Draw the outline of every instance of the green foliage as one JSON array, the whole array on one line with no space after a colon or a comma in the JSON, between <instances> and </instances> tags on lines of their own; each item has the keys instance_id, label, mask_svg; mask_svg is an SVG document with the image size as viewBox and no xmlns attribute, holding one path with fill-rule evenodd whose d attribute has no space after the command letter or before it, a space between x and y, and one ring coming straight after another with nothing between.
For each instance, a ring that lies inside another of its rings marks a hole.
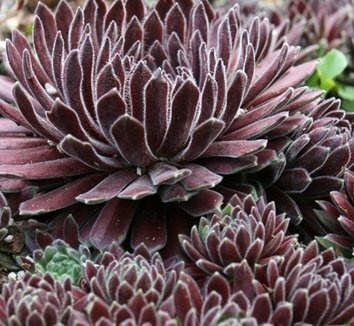
<instances>
[{"instance_id":1,"label":"green foliage","mask_svg":"<svg viewBox=\"0 0 354 326\"><path fill-rule=\"evenodd\" d=\"M345 55L340 51L336 49L332 49L323 56L319 60L316 71L313 74L307 81L306 84L308 86L317 88L325 90L326 92L339 97L343 100L342 107L349 111L354 111L354 86L347 85L340 81L340 78L348 65L348 61Z\"/></svg>"},{"instance_id":2,"label":"green foliage","mask_svg":"<svg viewBox=\"0 0 354 326\"><path fill-rule=\"evenodd\" d=\"M79 285L81 278L81 268L85 257L80 256L80 252L70 247L69 245L62 241L57 241L52 244L46 248L41 259L36 262L36 271L41 273L50 272L55 280L62 281L65 277L70 277L74 285Z\"/></svg>"}]
</instances>

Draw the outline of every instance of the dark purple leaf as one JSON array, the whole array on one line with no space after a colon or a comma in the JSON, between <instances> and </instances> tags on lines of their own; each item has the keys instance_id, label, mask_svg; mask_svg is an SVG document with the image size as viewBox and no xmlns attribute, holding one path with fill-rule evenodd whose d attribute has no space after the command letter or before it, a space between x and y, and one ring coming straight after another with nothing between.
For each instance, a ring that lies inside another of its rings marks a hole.
<instances>
[{"instance_id":1,"label":"dark purple leaf","mask_svg":"<svg viewBox=\"0 0 354 326\"><path fill-rule=\"evenodd\" d=\"M187 79L177 91L172 101L171 108L171 119L163 141L158 151L160 155L167 156L175 155L178 151L182 149L185 145L190 135L192 126L197 113L198 107L199 93L198 89L191 79Z\"/></svg>"},{"instance_id":2,"label":"dark purple leaf","mask_svg":"<svg viewBox=\"0 0 354 326\"><path fill-rule=\"evenodd\" d=\"M168 12L165 19L165 23L166 33L167 35L171 35L172 33L176 33L182 43L184 42L184 38L186 31L186 25L185 16L184 16L179 4L175 3L171 9Z\"/></svg>"},{"instance_id":3,"label":"dark purple leaf","mask_svg":"<svg viewBox=\"0 0 354 326\"><path fill-rule=\"evenodd\" d=\"M146 19L144 23L144 50L147 51L153 44L156 40L160 42L162 42L163 34L163 23L158 15L157 11L153 10Z\"/></svg>"},{"instance_id":4,"label":"dark purple leaf","mask_svg":"<svg viewBox=\"0 0 354 326\"><path fill-rule=\"evenodd\" d=\"M250 89L244 101L244 105L249 105L255 101L257 95L262 93L273 81L280 72L285 63L286 59L289 54L289 48L290 48L288 44L284 44L280 50L273 53L267 59L262 62L261 68L259 68L257 72L259 76L255 76L255 80L252 84Z\"/></svg>"},{"instance_id":5,"label":"dark purple leaf","mask_svg":"<svg viewBox=\"0 0 354 326\"><path fill-rule=\"evenodd\" d=\"M28 164L47 161L63 158L63 155L55 148L48 146L40 146L36 147L17 149L8 149L0 150L0 164Z\"/></svg>"},{"instance_id":6,"label":"dark purple leaf","mask_svg":"<svg viewBox=\"0 0 354 326\"><path fill-rule=\"evenodd\" d=\"M151 167L148 171L148 173L154 185L171 185L176 183L183 179L191 174L191 170L187 168L179 169L172 165L167 163L162 162L158 162Z\"/></svg>"},{"instance_id":7,"label":"dark purple leaf","mask_svg":"<svg viewBox=\"0 0 354 326\"><path fill-rule=\"evenodd\" d=\"M159 192L158 190L161 199L164 203L180 201L186 201L190 199L194 194L195 196L195 192L190 192L186 190L184 186L180 183L176 183L172 185L168 185L159 187Z\"/></svg>"},{"instance_id":8,"label":"dark purple leaf","mask_svg":"<svg viewBox=\"0 0 354 326\"><path fill-rule=\"evenodd\" d=\"M333 176L339 176L344 173L343 172L350 160L350 155L351 155L350 151L349 144L345 145L337 148L330 153L327 160L325 162L320 169L316 171L315 175L318 176L324 175Z\"/></svg>"},{"instance_id":9,"label":"dark purple leaf","mask_svg":"<svg viewBox=\"0 0 354 326\"><path fill-rule=\"evenodd\" d=\"M252 138L253 139L258 138L264 135L268 131L282 123L286 119L288 118L288 112L282 112L273 115L273 116L256 121L246 126L228 134L226 134L221 138L224 140L240 140Z\"/></svg>"},{"instance_id":10,"label":"dark purple leaf","mask_svg":"<svg viewBox=\"0 0 354 326\"><path fill-rule=\"evenodd\" d=\"M118 242L118 243L122 243L125 239L132 220L134 216L136 209L136 203L133 201L128 201L116 198L106 203L96 220L94 225L92 228L90 238L91 240L97 248L106 248L110 246L114 240Z\"/></svg>"},{"instance_id":11,"label":"dark purple leaf","mask_svg":"<svg viewBox=\"0 0 354 326\"><path fill-rule=\"evenodd\" d=\"M272 309L271 303L268 294L264 294L262 295L258 295L253 304L251 316L256 318L257 322L262 323L267 323L269 320L271 315Z\"/></svg>"},{"instance_id":12,"label":"dark purple leaf","mask_svg":"<svg viewBox=\"0 0 354 326\"><path fill-rule=\"evenodd\" d=\"M143 243L149 250L150 252L154 252L160 249L166 245L167 239L166 221L165 214L165 209L158 201L156 206L153 201L153 204L145 204L143 209L139 210L136 215L133 222L132 234L131 239L131 247L136 248Z\"/></svg>"},{"instance_id":13,"label":"dark purple leaf","mask_svg":"<svg viewBox=\"0 0 354 326\"><path fill-rule=\"evenodd\" d=\"M193 216L199 216L207 214L212 212L216 210L221 204L223 197L218 193L214 191L206 189L203 189L196 195L192 197L186 202L182 202L178 203L179 208L180 207L188 213Z\"/></svg>"},{"instance_id":14,"label":"dark purple leaf","mask_svg":"<svg viewBox=\"0 0 354 326\"><path fill-rule=\"evenodd\" d=\"M80 193L85 192L94 187L97 183L101 181L104 176L98 173L96 174L91 174L68 183L63 186L39 196L35 197L32 199L22 202L20 206L20 214L25 215L37 215L53 211L67 207L76 203L77 202L76 198Z\"/></svg>"},{"instance_id":15,"label":"dark purple leaf","mask_svg":"<svg viewBox=\"0 0 354 326\"><path fill-rule=\"evenodd\" d=\"M320 176L318 177L313 177L311 183L308 187L303 193L303 195L313 197L317 197L326 196L330 193L329 192L337 190L338 191L342 189L343 187L343 183L344 183L342 178L340 178L329 176Z\"/></svg>"},{"instance_id":16,"label":"dark purple leaf","mask_svg":"<svg viewBox=\"0 0 354 326\"><path fill-rule=\"evenodd\" d=\"M37 77L33 69L33 60L29 51L26 49L23 54L22 58L23 66L23 72L26 79L27 85L29 89L32 94L44 109L45 110L49 110L51 107L54 101L51 97L47 92L43 85L49 83L50 85L50 80L46 76L46 80L41 83Z\"/></svg>"},{"instance_id":17,"label":"dark purple leaf","mask_svg":"<svg viewBox=\"0 0 354 326\"><path fill-rule=\"evenodd\" d=\"M126 188L121 191L118 195L119 198L124 199L139 200L147 196L151 196L157 192L157 187L154 186L149 176L148 175L144 175L137 178L129 184Z\"/></svg>"},{"instance_id":18,"label":"dark purple leaf","mask_svg":"<svg viewBox=\"0 0 354 326\"><path fill-rule=\"evenodd\" d=\"M204 188L211 188L213 187L222 181L222 177L210 171L204 167L200 165L192 164L188 164L184 166L193 173L191 175L187 176L181 180L181 182L185 188L189 191L193 191L198 190Z\"/></svg>"},{"instance_id":19,"label":"dark purple leaf","mask_svg":"<svg viewBox=\"0 0 354 326\"><path fill-rule=\"evenodd\" d=\"M275 325L279 325L290 326L293 324L292 321L293 317L292 308L291 304L287 303L288 302L284 302L278 305L272 316L270 321Z\"/></svg>"},{"instance_id":20,"label":"dark purple leaf","mask_svg":"<svg viewBox=\"0 0 354 326\"><path fill-rule=\"evenodd\" d=\"M9 176L27 179L29 180L38 179L58 178L84 174L94 170L86 165L85 165L73 158L64 158L60 159L49 161L30 164L24 165L0 165L0 176Z\"/></svg>"},{"instance_id":21,"label":"dark purple leaf","mask_svg":"<svg viewBox=\"0 0 354 326\"><path fill-rule=\"evenodd\" d=\"M310 176L307 171L303 168L293 168L295 169L291 169L285 170L277 182L277 186L284 190L285 192L290 193L300 193L304 191L310 184L312 180Z\"/></svg>"},{"instance_id":22,"label":"dark purple leaf","mask_svg":"<svg viewBox=\"0 0 354 326\"><path fill-rule=\"evenodd\" d=\"M267 143L267 140L243 140L237 141L220 141L212 143L207 150L203 153L202 157L226 157L237 158L249 154L256 152L265 148Z\"/></svg>"},{"instance_id":23,"label":"dark purple leaf","mask_svg":"<svg viewBox=\"0 0 354 326\"><path fill-rule=\"evenodd\" d=\"M13 89L14 97L18 106L23 110L21 111L24 117L33 130L37 131L41 135L50 140L54 141L58 141L62 136L61 132L59 131L44 119L42 118L41 113L43 114L43 112L37 112L36 108L31 102L29 98L25 92L19 84L16 84Z\"/></svg>"},{"instance_id":24,"label":"dark purple leaf","mask_svg":"<svg viewBox=\"0 0 354 326\"><path fill-rule=\"evenodd\" d=\"M257 97L256 98L253 104L258 105L259 103L263 103L272 98L284 92L291 87L297 86L298 85L309 77L312 73L317 65L317 61L310 61L290 68L281 78L268 88L266 92Z\"/></svg>"},{"instance_id":25,"label":"dark purple leaf","mask_svg":"<svg viewBox=\"0 0 354 326\"><path fill-rule=\"evenodd\" d=\"M155 157L151 152L146 141L145 134L145 130L143 124L132 116L125 114L119 118L112 126L111 131L113 137L121 154L129 163L138 167L143 167L147 166L151 164L155 161Z\"/></svg>"},{"instance_id":26,"label":"dark purple leaf","mask_svg":"<svg viewBox=\"0 0 354 326\"><path fill-rule=\"evenodd\" d=\"M96 204L107 201L115 197L132 181L137 177L136 173L133 169L127 168L119 171L110 175L103 180L93 188L86 192L79 195L76 199L85 203L86 204Z\"/></svg>"},{"instance_id":27,"label":"dark purple leaf","mask_svg":"<svg viewBox=\"0 0 354 326\"><path fill-rule=\"evenodd\" d=\"M202 123L197 127L193 131L190 142L187 147L182 153L177 156L183 160L188 161L192 161L196 159L204 153L209 147L212 143L220 134L224 127L224 123L220 120L214 118L210 118Z\"/></svg>"},{"instance_id":28,"label":"dark purple leaf","mask_svg":"<svg viewBox=\"0 0 354 326\"><path fill-rule=\"evenodd\" d=\"M40 62L46 73L51 79L53 82L54 80L52 71L51 58L51 50L48 49L46 41L46 37L44 27L42 22L38 15L35 19L33 29L33 41L35 50ZM50 40L52 41L51 47L53 47L54 41L54 39ZM46 24L46 28L48 27Z\"/></svg>"},{"instance_id":29,"label":"dark purple leaf","mask_svg":"<svg viewBox=\"0 0 354 326\"><path fill-rule=\"evenodd\" d=\"M112 171L118 168L122 168L128 165L123 159L117 157L117 159L107 156L100 155L94 147L91 142L82 141L69 134L60 142L59 146L60 150L72 157L95 169L106 171Z\"/></svg>"},{"instance_id":30,"label":"dark purple leaf","mask_svg":"<svg viewBox=\"0 0 354 326\"><path fill-rule=\"evenodd\" d=\"M130 83L130 95L132 106L131 111L132 109L132 116L141 122L143 122L145 114L144 110L145 98L149 100L148 95L145 95L144 88L146 84L150 79L152 75L150 71L146 65L141 61L140 61L131 76Z\"/></svg>"},{"instance_id":31,"label":"dark purple leaf","mask_svg":"<svg viewBox=\"0 0 354 326\"><path fill-rule=\"evenodd\" d=\"M145 90L145 125L147 141L152 151L155 152L160 146L166 131L167 127L168 114L169 96L170 89L168 81L161 75L161 71L159 69L147 84ZM156 94L160 94L157 97Z\"/></svg>"},{"instance_id":32,"label":"dark purple leaf","mask_svg":"<svg viewBox=\"0 0 354 326\"><path fill-rule=\"evenodd\" d=\"M143 38L143 32L142 27L136 16L134 16L130 21L127 27L126 28L124 40L124 53L127 54L132 47L133 47L136 42L141 42ZM138 0L136 1L141 1L139 0Z\"/></svg>"},{"instance_id":33,"label":"dark purple leaf","mask_svg":"<svg viewBox=\"0 0 354 326\"><path fill-rule=\"evenodd\" d=\"M227 94L225 110L221 112L221 117L220 117L225 124L225 132L231 126L236 117L243 99L245 93L245 89L247 81L247 75L242 71L237 71L232 78L232 82L228 89ZM241 138L244 139L246 138Z\"/></svg>"},{"instance_id":34,"label":"dark purple leaf","mask_svg":"<svg viewBox=\"0 0 354 326\"><path fill-rule=\"evenodd\" d=\"M90 305L88 313L90 317L90 319L94 324L98 322L101 318L107 318L108 320L110 319L109 306L102 300L97 297L95 299Z\"/></svg>"}]
</instances>

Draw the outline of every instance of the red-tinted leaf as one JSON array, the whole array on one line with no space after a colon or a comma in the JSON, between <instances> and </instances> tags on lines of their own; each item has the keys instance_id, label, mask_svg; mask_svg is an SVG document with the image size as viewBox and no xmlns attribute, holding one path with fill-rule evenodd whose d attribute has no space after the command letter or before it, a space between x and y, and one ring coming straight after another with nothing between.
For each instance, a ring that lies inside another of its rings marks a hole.
<instances>
[{"instance_id":1,"label":"red-tinted leaf","mask_svg":"<svg viewBox=\"0 0 354 326\"><path fill-rule=\"evenodd\" d=\"M192 130L191 131L198 108L199 93L198 89L191 79L187 79L177 91L172 101L171 112L171 119L163 141L158 151L160 155L167 156L174 155L185 146Z\"/></svg>"},{"instance_id":2,"label":"red-tinted leaf","mask_svg":"<svg viewBox=\"0 0 354 326\"><path fill-rule=\"evenodd\" d=\"M187 147L182 153L178 155L178 159L179 158L186 161L192 161L196 159L202 155L209 147L215 139L219 136L222 131L224 127L224 123L220 120L214 118L210 118L202 123L196 128L194 130L191 136L191 140Z\"/></svg>"},{"instance_id":3,"label":"red-tinted leaf","mask_svg":"<svg viewBox=\"0 0 354 326\"><path fill-rule=\"evenodd\" d=\"M203 153L202 157L228 157L237 158L244 155L253 153L265 148L267 143L267 140L255 140L253 141L241 140L239 141L220 141L212 143L207 150Z\"/></svg>"},{"instance_id":4,"label":"red-tinted leaf","mask_svg":"<svg viewBox=\"0 0 354 326\"><path fill-rule=\"evenodd\" d=\"M300 193L302 192L308 187L312 180L308 173L305 169L301 168L295 168L293 169L285 170L282 175L279 179L277 183L278 186L288 193Z\"/></svg>"},{"instance_id":5,"label":"red-tinted leaf","mask_svg":"<svg viewBox=\"0 0 354 326\"><path fill-rule=\"evenodd\" d=\"M36 215L45 213L53 211L72 205L77 202L76 197L81 193L90 189L100 182L104 176L101 174L91 174L87 176L82 177L67 184L54 190L21 203L20 208L20 214L25 215Z\"/></svg>"},{"instance_id":6,"label":"red-tinted leaf","mask_svg":"<svg viewBox=\"0 0 354 326\"><path fill-rule=\"evenodd\" d=\"M202 190L196 195L191 198L186 202L182 202L178 203L178 207L179 206L188 213L193 216L199 216L210 213L216 210L221 204L223 197L218 193L211 190L205 189Z\"/></svg>"},{"instance_id":7,"label":"red-tinted leaf","mask_svg":"<svg viewBox=\"0 0 354 326\"><path fill-rule=\"evenodd\" d=\"M136 208L136 203L133 201L128 201L116 198L111 200L104 206L99 215L91 231L91 240L97 248L106 248L111 245L114 240L120 243L124 241L132 220L134 216Z\"/></svg>"},{"instance_id":8,"label":"red-tinted leaf","mask_svg":"<svg viewBox=\"0 0 354 326\"><path fill-rule=\"evenodd\" d=\"M48 146L38 146L38 147L15 149L7 150L9 149L1 150L0 148L0 164L17 164L21 165L53 160L63 158L63 155L59 153L58 149Z\"/></svg>"},{"instance_id":9,"label":"red-tinted leaf","mask_svg":"<svg viewBox=\"0 0 354 326\"><path fill-rule=\"evenodd\" d=\"M100 299L99 298L95 298L95 300L90 304L90 308L88 312L90 317L90 319L94 324L99 321L102 317L105 318L110 319L110 316L109 309L106 303Z\"/></svg>"},{"instance_id":10,"label":"red-tinted leaf","mask_svg":"<svg viewBox=\"0 0 354 326\"><path fill-rule=\"evenodd\" d=\"M154 185L171 185L176 183L185 178L191 174L191 170L187 168L179 169L172 165L167 163L162 162L158 162L151 167L148 171L148 173Z\"/></svg>"},{"instance_id":11,"label":"red-tinted leaf","mask_svg":"<svg viewBox=\"0 0 354 326\"><path fill-rule=\"evenodd\" d=\"M184 42L184 38L186 30L186 21L180 6L178 3L175 3L173 7L169 10L165 19L165 21L166 31L167 35L171 35L172 33L176 33L181 41L182 42Z\"/></svg>"},{"instance_id":12,"label":"red-tinted leaf","mask_svg":"<svg viewBox=\"0 0 354 326\"><path fill-rule=\"evenodd\" d=\"M257 322L262 323L266 323L269 321L272 311L272 306L268 294L263 294L265 295L258 295L253 304L252 311L252 316L256 318Z\"/></svg>"},{"instance_id":13,"label":"red-tinted leaf","mask_svg":"<svg viewBox=\"0 0 354 326\"><path fill-rule=\"evenodd\" d=\"M23 165L0 165L0 175L5 176L11 176L30 180L37 179L41 179L56 178L65 177L84 174L94 170L86 165L85 165L73 158L62 158L62 159Z\"/></svg>"},{"instance_id":14,"label":"red-tinted leaf","mask_svg":"<svg viewBox=\"0 0 354 326\"><path fill-rule=\"evenodd\" d=\"M60 142L59 147L63 152L89 166L94 169L106 171L111 171L120 168L126 167L128 164L122 159L118 157L117 159L110 157L100 155L94 147L91 142L86 141L82 141L69 134Z\"/></svg>"},{"instance_id":15,"label":"red-tinted leaf","mask_svg":"<svg viewBox=\"0 0 354 326\"><path fill-rule=\"evenodd\" d=\"M123 169L106 177L105 179L92 189L85 193L80 194L76 199L83 202L87 204L96 204L107 201L117 196L130 182L134 180L137 176L134 170L127 168L128 169Z\"/></svg>"},{"instance_id":16,"label":"red-tinted leaf","mask_svg":"<svg viewBox=\"0 0 354 326\"><path fill-rule=\"evenodd\" d=\"M118 197L122 199L126 199L137 200L141 199L144 197L152 195L156 193L158 188L154 186L149 176L148 175L144 175L137 178L133 181L124 189L119 193Z\"/></svg>"},{"instance_id":17,"label":"red-tinted leaf","mask_svg":"<svg viewBox=\"0 0 354 326\"><path fill-rule=\"evenodd\" d=\"M151 152L146 142L145 134L145 130L143 124L135 118L125 114L118 119L112 126L111 131L113 137L122 156L131 164L139 167L143 167L151 164L155 159L154 155Z\"/></svg>"},{"instance_id":18,"label":"red-tinted leaf","mask_svg":"<svg viewBox=\"0 0 354 326\"><path fill-rule=\"evenodd\" d=\"M167 239L166 222L164 209L159 202L157 205L151 205L151 207L145 205L143 209L138 211L135 218L133 222L133 226L131 240L131 247L136 248L143 243L151 252L155 252L165 246Z\"/></svg>"},{"instance_id":19,"label":"red-tinted leaf","mask_svg":"<svg viewBox=\"0 0 354 326\"><path fill-rule=\"evenodd\" d=\"M145 64L140 61L131 76L130 83L130 93L132 105L132 109L131 107L133 117L142 122L143 122L145 114L145 87L147 82L148 82L152 75L149 68Z\"/></svg>"},{"instance_id":20,"label":"red-tinted leaf","mask_svg":"<svg viewBox=\"0 0 354 326\"><path fill-rule=\"evenodd\" d=\"M222 181L222 177L212 172L200 165L192 164L188 164L184 166L193 173L187 176L181 180L181 182L185 188L189 191L193 191L198 190L204 188L211 188L213 187Z\"/></svg>"}]
</instances>

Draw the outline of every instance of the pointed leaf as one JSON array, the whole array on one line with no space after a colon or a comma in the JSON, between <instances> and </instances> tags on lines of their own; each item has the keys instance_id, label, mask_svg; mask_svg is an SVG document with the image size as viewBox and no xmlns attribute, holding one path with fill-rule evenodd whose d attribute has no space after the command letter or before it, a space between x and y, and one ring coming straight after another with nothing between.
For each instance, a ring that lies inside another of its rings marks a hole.
<instances>
[{"instance_id":1,"label":"pointed leaf","mask_svg":"<svg viewBox=\"0 0 354 326\"><path fill-rule=\"evenodd\" d=\"M119 193L118 197L122 199L140 200L141 199L147 196L151 196L157 192L157 187L154 186L149 176L148 175L144 175L137 178L133 181L123 190Z\"/></svg>"},{"instance_id":2,"label":"pointed leaf","mask_svg":"<svg viewBox=\"0 0 354 326\"><path fill-rule=\"evenodd\" d=\"M199 216L213 212L220 207L223 199L222 195L214 191L206 189L203 189L196 195L192 197L186 202L182 202L178 203L179 208L180 207L188 213L193 216Z\"/></svg>"},{"instance_id":3,"label":"pointed leaf","mask_svg":"<svg viewBox=\"0 0 354 326\"><path fill-rule=\"evenodd\" d=\"M222 131L224 127L224 123L220 120L214 118L210 118L199 125L192 133L190 142L187 147L182 153L178 155L178 159L179 158L186 161L193 161L201 156L209 147L215 139L219 136Z\"/></svg>"},{"instance_id":4,"label":"pointed leaf","mask_svg":"<svg viewBox=\"0 0 354 326\"><path fill-rule=\"evenodd\" d=\"M111 129L111 133L122 156L130 163L138 167L144 167L149 165L155 161L155 157L151 152L147 144L145 136L145 130L143 124L135 118L125 114L119 118L113 125Z\"/></svg>"},{"instance_id":5,"label":"pointed leaf","mask_svg":"<svg viewBox=\"0 0 354 326\"><path fill-rule=\"evenodd\" d=\"M20 214L25 215L36 215L45 213L53 211L72 205L77 202L76 198L81 192L89 190L102 180L103 176L102 174L92 174L80 178L54 190L21 203L20 208Z\"/></svg>"},{"instance_id":6,"label":"pointed leaf","mask_svg":"<svg viewBox=\"0 0 354 326\"><path fill-rule=\"evenodd\" d=\"M178 90L172 100L171 111L171 119L163 141L158 151L159 155L168 156L174 155L185 146L190 135L192 126L198 109L197 107L199 98L199 91L195 84L189 79L187 79Z\"/></svg>"},{"instance_id":7,"label":"pointed leaf","mask_svg":"<svg viewBox=\"0 0 354 326\"><path fill-rule=\"evenodd\" d=\"M237 158L243 156L247 154L251 154L265 148L267 143L267 140L255 140L253 141L242 140L238 141L220 141L212 143L207 150L203 153L202 157L228 157Z\"/></svg>"},{"instance_id":8,"label":"pointed leaf","mask_svg":"<svg viewBox=\"0 0 354 326\"><path fill-rule=\"evenodd\" d=\"M88 173L94 171L86 165L85 165L73 158L69 157L55 160L36 163L23 165L0 165L0 176L11 176L30 180L41 179L55 178L66 177Z\"/></svg>"},{"instance_id":9,"label":"pointed leaf","mask_svg":"<svg viewBox=\"0 0 354 326\"><path fill-rule=\"evenodd\" d=\"M119 171L110 175L103 180L93 188L86 192L79 195L76 199L87 204L98 204L109 200L115 197L130 183L137 177L136 173L133 169L127 168Z\"/></svg>"},{"instance_id":10,"label":"pointed leaf","mask_svg":"<svg viewBox=\"0 0 354 326\"><path fill-rule=\"evenodd\" d=\"M125 239L132 220L133 220L136 208L136 205L134 201L128 201L116 198L117 199L113 199L106 203L96 220L94 225L92 228L90 237L92 241L97 248L107 248L115 241L122 243Z\"/></svg>"}]
</instances>

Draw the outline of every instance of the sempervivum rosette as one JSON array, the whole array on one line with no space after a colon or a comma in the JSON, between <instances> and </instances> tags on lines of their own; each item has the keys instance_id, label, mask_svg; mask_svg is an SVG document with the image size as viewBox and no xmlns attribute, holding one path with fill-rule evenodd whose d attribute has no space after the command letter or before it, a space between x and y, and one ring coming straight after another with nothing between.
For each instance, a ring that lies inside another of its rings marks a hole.
<instances>
[{"instance_id":1,"label":"sempervivum rosette","mask_svg":"<svg viewBox=\"0 0 354 326\"><path fill-rule=\"evenodd\" d=\"M92 324L99 322L107 323L111 322L115 325L143 325L147 324L156 325L174 325L173 320L175 316L175 311L172 294L179 276L183 264L174 265L174 269L166 269L163 260L157 252L152 257L145 246L138 247L133 254L120 252L116 246L113 246L110 251L105 253L100 261L100 265L96 266L93 262L87 261L84 270L84 277L87 283L87 288L90 293L82 307Z\"/></svg>"},{"instance_id":2,"label":"sempervivum rosette","mask_svg":"<svg viewBox=\"0 0 354 326\"><path fill-rule=\"evenodd\" d=\"M305 46L318 44L324 48L322 49L328 49L337 48L344 45L346 33L351 33L351 24L353 17L353 5L351 0L339 0L341 1L327 0L323 1L315 0L306 1L302 0L290 0L286 6L285 11L288 18L293 22L303 21L303 31L298 44Z\"/></svg>"},{"instance_id":3,"label":"sempervivum rosette","mask_svg":"<svg viewBox=\"0 0 354 326\"><path fill-rule=\"evenodd\" d=\"M289 104L285 107L291 114L289 119L297 119L300 113L305 115L308 119L302 128L289 133L283 137L279 137L285 128L282 124L268 133L269 139L267 149L274 148L276 152L275 158L271 161L265 161L268 165L262 170L257 173L257 166L254 173L246 176L250 182L262 183L267 194L267 199L275 202L278 210L287 213L287 215L296 226L296 232L300 233L306 241L311 241L314 235L325 234L326 232L318 222L312 209L316 206L315 200L327 198L331 191L340 191L344 186L344 173L346 168L352 168L354 159L353 155L354 143L352 138L353 122L353 113L349 113L339 108L340 104L338 100L330 99L320 102L317 91L307 90L302 96L301 100L294 104Z\"/></svg>"},{"instance_id":4,"label":"sempervivum rosette","mask_svg":"<svg viewBox=\"0 0 354 326\"><path fill-rule=\"evenodd\" d=\"M316 325L333 325L346 324L354 321L354 270L346 265L342 258L336 258L334 251L330 249L320 253L316 242L314 241L304 249L292 249L284 255L282 262L280 264L273 261L269 263L266 269L259 271L256 277L258 282L263 285L264 289L258 286L257 295L269 291L271 302L276 305L286 301L291 302L293 309L293 323L306 323Z\"/></svg>"},{"instance_id":5,"label":"sempervivum rosette","mask_svg":"<svg viewBox=\"0 0 354 326\"><path fill-rule=\"evenodd\" d=\"M184 251L200 270L209 275L217 271L222 274L230 264L242 262L244 259L251 266L266 264L269 260L278 256L282 256L296 241L296 237L285 235L290 219L286 219L284 214L277 215L274 203L266 203L262 197L256 200L253 199L251 195L246 196L243 200L235 195L222 213L215 214L208 219L204 218L200 219L199 226L193 226L190 236L180 235L180 242Z\"/></svg>"},{"instance_id":6,"label":"sempervivum rosette","mask_svg":"<svg viewBox=\"0 0 354 326\"><path fill-rule=\"evenodd\" d=\"M218 273L213 274L204 284L201 292L197 291L198 285L190 276L183 274L174 291L177 316L187 325L214 325L218 324L233 325L258 325L262 324L283 325L337 325L350 324L354 319L354 276L353 269L349 269L341 258L336 258L333 249L320 253L315 241L305 249L297 249L291 248L281 259L271 259L267 265L258 267L254 270L245 262L230 264L226 270L228 278L224 278Z\"/></svg>"},{"instance_id":7,"label":"sempervivum rosette","mask_svg":"<svg viewBox=\"0 0 354 326\"><path fill-rule=\"evenodd\" d=\"M113 240L124 241L131 225L131 245L135 247L143 242L153 251L165 246L167 235L184 231L186 215L199 216L213 211L221 204L222 196L211 188L221 182L222 176L256 166L259 152L267 146L267 140L262 136L288 119L289 113L281 109L285 104L296 102L300 96L293 89L311 73L315 63L294 66L299 49L285 45L273 48L272 29L267 20L254 19L248 30L242 27L236 6L219 18L206 1L157 1L153 7L148 7L142 0L114 1L108 10L103 0L88 0L84 8L73 13L66 1L60 2L54 15L43 5L38 6L33 32L34 50L22 35L15 30L12 41L7 42L8 61L18 81L13 89L16 108L1 101L1 112L22 126L9 128L10 136L1 138L0 172L5 191L16 192L29 185L37 186L38 191L34 198L20 202L20 214L28 216L58 212L59 224L62 217L72 213L80 227L82 240L90 240L99 248L107 247ZM306 117L300 114L296 119L290 119L287 125L291 131L302 125ZM262 151L262 161L273 160L274 151ZM250 115L239 123L237 118L249 111ZM176 225L168 230L172 220ZM247 123L252 114L252 124Z\"/></svg>"},{"instance_id":8,"label":"sempervivum rosette","mask_svg":"<svg viewBox=\"0 0 354 326\"><path fill-rule=\"evenodd\" d=\"M12 280L3 286L2 292L0 298L0 319L1 325L34 325L43 326L63 324L68 325L74 321L85 323L86 319L82 313L75 309L75 305L81 300L85 300L86 293L79 289L73 286L68 278L60 283L53 278L49 273L36 275L26 273L24 277L20 280Z\"/></svg>"},{"instance_id":9,"label":"sempervivum rosette","mask_svg":"<svg viewBox=\"0 0 354 326\"><path fill-rule=\"evenodd\" d=\"M331 202L323 200L316 201L321 209L316 210L316 213L320 221L325 225L328 230L328 234L326 236L318 238L319 242L326 247L332 247L336 248L336 252L347 257L352 257L354 248L354 197L353 199L354 191L354 173L351 171L346 171L345 176L345 187L341 192L337 191L330 192L331 198Z\"/></svg>"}]
</instances>

